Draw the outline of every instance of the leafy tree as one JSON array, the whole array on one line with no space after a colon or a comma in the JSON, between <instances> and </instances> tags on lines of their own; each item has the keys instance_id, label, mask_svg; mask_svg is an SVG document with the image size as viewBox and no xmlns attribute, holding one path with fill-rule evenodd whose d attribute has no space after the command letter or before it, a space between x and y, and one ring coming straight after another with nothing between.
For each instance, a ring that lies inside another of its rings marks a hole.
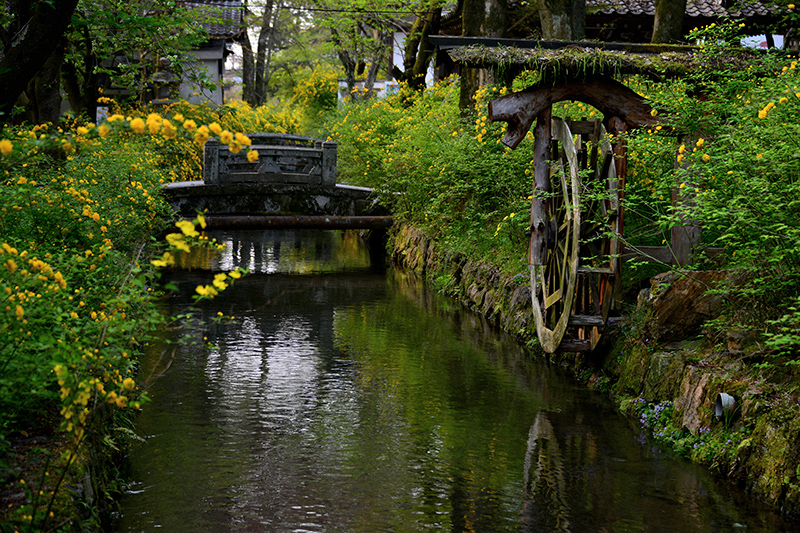
<instances>
[{"instance_id":1,"label":"leafy tree","mask_svg":"<svg viewBox=\"0 0 800 533\"><path fill-rule=\"evenodd\" d=\"M272 60L274 55L294 42L303 31L300 27L300 17L294 15L286 8L281 0L265 0L264 5L250 7L261 9L259 13L248 18L248 26L254 26L257 31L256 48L253 47L249 33L245 34L242 44L242 63L243 99L251 105L255 106L262 105L268 99L270 81L274 72Z\"/></svg>"},{"instance_id":2,"label":"leafy tree","mask_svg":"<svg viewBox=\"0 0 800 533\"><path fill-rule=\"evenodd\" d=\"M5 3L0 20L0 38L3 48L3 54L0 60L0 121L7 122L10 118L10 114L19 97L26 91L31 91L31 95L38 94L48 90L48 84L52 84L52 64L39 79L33 80L48 60L55 55L52 62L58 62L58 48L79 0L60 0L56 2L41 0L11 0ZM32 80L34 86L28 87Z\"/></svg>"},{"instance_id":3,"label":"leafy tree","mask_svg":"<svg viewBox=\"0 0 800 533\"><path fill-rule=\"evenodd\" d=\"M132 98L142 103L156 97L159 81L165 82L175 75L187 74L187 65L194 60L189 51L208 38L201 25L203 21L213 21L214 13L187 9L170 0L81 0L73 16L68 37L67 57L62 70L65 89L74 110L93 116L101 77L108 78L113 85L127 89Z\"/></svg>"},{"instance_id":4,"label":"leafy tree","mask_svg":"<svg viewBox=\"0 0 800 533\"><path fill-rule=\"evenodd\" d=\"M94 116L101 76L107 76L115 85L128 89L134 98L142 102L153 97L154 80L159 72L167 69L179 75L192 60L190 50L206 38L200 22L213 20L213 13L204 13L182 7L172 0L39 0L32 2L17 0L7 2L0 18L0 36L4 50L0 65L0 110L3 122L9 122L14 105L21 104L28 109L28 119L35 122L57 121L59 115L61 78L70 102L76 112Z\"/></svg>"},{"instance_id":5,"label":"leafy tree","mask_svg":"<svg viewBox=\"0 0 800 533\"><path fill-rule=\"evenodd\" d=\"M425 76L434 51L429 39L430 35L438 34L440 28L443 7L445 2L441 0L421 0L415 9L416 17L406 37L404 48L403 71L394 66L392 72L393 76L399 80L405 81L412 88L419 90L425 86ZM456 13L463 9L463 0L459 0L455 8Z\"/></svg>"},{"instance_id":6,"label":"leafy tree","mask_svg":"<svg viewBox=\"0 0 800 533\"><path fill-rule=\"evenodd\" d=\"M374 83L380 70L387 67L394 31L403 29L401 17L412 12L409 6L402 1L387 3L377 0L350 0L346 3L330 0L313 0L311 4L318 22L330 31L333 46L343 66L348 89L355 99L372 96ZM366 72L363 96L355 91L356 77L362 75Z\"/></svg>"}]
</instances>

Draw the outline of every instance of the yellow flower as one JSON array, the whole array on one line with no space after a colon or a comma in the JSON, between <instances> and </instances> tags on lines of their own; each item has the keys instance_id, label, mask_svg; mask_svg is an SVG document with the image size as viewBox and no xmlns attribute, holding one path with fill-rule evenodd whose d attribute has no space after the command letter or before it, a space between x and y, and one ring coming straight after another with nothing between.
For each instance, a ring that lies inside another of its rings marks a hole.
<instances>
[{"instance_id":1,"label":"yellow flower","mask_svg":"<svg viewBox=\"0 0 800 533\"><path fill-rule=\"evenodd\" d=\"M165 267L170 265L174 265L174 256L169 252L165 252L160 259L152 260L150 263L157 267Z\"/></svg>"},{"instance_id":2,"label":"yellow flower","mask_svg":"<svg viewBox=\"0 0 800 533\"><path fill-rule=\"evenodd\" d=\"M763 154L760 153L756 155L756 159L762 159L763 155Z\"/></svg>"},{"instance_id":3,"label":"yellow flower","mask_svg":"<svg viewBox=\"0 0 800 533\"><path fill-rule=\"evenodd\" d=\"M177 122L183 122L184 120L184 116L180 113L178 113L173 116L173 120L174 120Z\"/></svg>"},{"instance_id":4,"label":"yellow flower","mask_svg":"<svg viewBox=\"0 0 800 533\"><path fill-rule=\"evenodd\" d=\"M221 144L232 144L234 139L234 138L233 134L229 131L225 130L226 131L222 131L219 135L220 139Z\"/></svg>"},{"instance_id":5,"label":"yellow flower","mask_svg":"<svg viewBox=\"0 0 800 533\"><path fill-rule=\"evenodd\" d=\"M237 143L245 146L249 146L253 143L249 137L242 133L236 133L235 138Z\"/></svg>"},{"instance_id":6,"label":"yellow flower","mask_svg":"<svg viewBox=\"0 0 800 533\"><path fill-rule=\"evenodd\" d=\"M184 235L191 237L198 236L199 234L195 229L194 224L190 221L186 220L182 220L175 223L176 227L180 228Z\"/></svg>"},{"instance_id":7,"label":"yellow flower","mask_svg":"<svg viewBox=\"0 0 800 533\"><path fill-rule=\"evenodd\" d=\"M233 143L229 145L229 149L231 153L236 154L237 154L241 151L242 147L242 145L235 143Z\"/></svg>"},{"instance_id":8,"label":"yellow flower","mask_svg":"<svg viewBox=\"0 0 800 533\"><path fill-rule=\"evenodd\" d=\"M143 119L138 117L131 120L130 125L131 129L136 133L143 133L145 129L145 123Z\"/></svg>"},{"instance_id":9,"label":"yellow flower","mask_svg":"<svg viewBox=\"0 0 800 533\"><path fill-rule=\"evenodd\" d=\"M787 8L791 10L795 8L795 4L789 4L788 3Z\"/></svg>"},{"instance_id":10,"label":"yellow flower","mask_svg":"<svg viewBox=\"0 0 800 533\"><path fill-rule=\"evenodd\" d=\"M127 406L128 402L128 401L127 397L123 396L118 396L115 401L116 405L120 408L123 408Z\"/></svg>"},{"instance_id":11,"label":"yellow flower","mask_svg":"<svg viewBox=\"0 0 800 533\"><path fill-rule=\"evenodd\" d=\"M225 280L228 276L224 273L220 273L215 275L213 282L212 282L215 287L221 291L226 289L228 285Z\"/></svg>"},{"instance_id":12,"label":"yellow flower","mask_svg":"<svg viewBox=\"0 0 800 533\"><path fill-rule=\"evenodd\" d=\"M5 156L9 155L12 151L13 149L13 145L9 140L5 139L1 140L0 141L0 153Z\"/></svg>"},{"instance_id":13,"label":"yellow flower","mask_svg":"<svg viewBox=\"0 0 800 533\"><path fill-rule=\"evenodd\" d=\"M258 159L258 154L257 150L249 150L247 153L247 160L251 163L255 163Z\"/></svg>"},{"instance_id":14,"label":"yellow flower","mask_svg":"<svg viewBox=\"0 0 800 533\"><path fill-rule=\"evenodd\" d=\"M699 147L703 146L704 142L704 140L703 138L699 138L696 143L697 147Z\"/></svg>"},{"instance_id":15,"label":"yellow flower","mask_svg":"<svg viewBox=\"0 0 800 533\"><path fill-rule=\"evenodd\" d=\"M177 133L177 129L175 127L170 121L166 119L162 121L163 135L167 138L171 139L175 137Z\"/></svg>"},{"instance_id":16,"label":"yellow flower","mask_svg":"<svg viewBox=\"0 0 800 533\"><path fill-rule=\"evenodd\" d=\"M102 124L98 129L98 133L101 138L105 138L109 135L110 131L110 127L106 124Z\"/></svg>"},{"instance_id":17,"label":"yellow flower","mask_svg":"<svg viewBox=\"0 0 800 533\"><path fill-rule=\"evenodd\" d=\"M234 271L233 271L228 274L231 278L236 279L242 278L241 277L241 272L237 270L236 270Z\"/></svg>"},{"instance_id":18,"label":"yellow flower","mask_svg":"<svg viewBox=\"0 0 800 533\"><path fill-rule=\"evenodd\" d=\"M80 126L76 129L78 135L86 135L89 131L88 127Z\"/></svg>"},{"instance_id":19,"label":"yellow flower","mask_svg":"<svg viewBox=\"0 0 800 533\"><path fill-rule=\"evenodd\" d=\"M204 215L200 214L199 213L196 219L196 220L202 229L206 229L207 225Z\"/></svg>"},{"instance_id":20,"label":"yellow flower","mask_svg":"<svg viewBox=\"0 0 800 533\"><path fill-rule=\"evenodd\" d=\"M205 132L198 131L194 136L194 142L199 145L203 145L207 142L210 137L208 133L203 133Z\"/></svg>"},{"instance_id":21,"label":"yellow flower","mask_svg":"<svg viewBox=\"0 0 800 533\"><path fill-rule=\"evenodd\" d=\"M21 305L16 305L15 312L16 315L19 321L22 319L24 315L24 310Z\"/></svg>"},{"instance_id":22,"label":"yellow flower","mask_svg":"<svg viewBox=\"0 0 800 533\"><path fill-rule=\"evenodd\" d=\"M218 291L211 286L207 285L204 286L198 285L195 290L201 296L213 297L217 295Z\"/></svg>"},{"instance_id":23,"label":"yellow flower","mask_svg":"<svg viewBox=\"0 0 800 533\"><path fill-rule=\"evenodd\" d=\"M132 378L128 377L123 380L122 384L124 389L128 390L128 391L132 390L135 386L135 382Z\"/></svg>"},{"instance_id":24,"label":"yellow flower","mask_svg":"<svg viewBox=\"0 0 800 533\"><path fill-rule=\"evenodd\" d=\"M111 123L115 122L116 121L124 121L125 117L121 115L117 114L114 114L108 118L107 121Z\"/></svg>"},{"instance_id":25,"label":"yellow flower","mask_svg":"<svg viewBox=\"0 0 800 533\"><path fill-rule=\"evenodd\" d=\"M13 274L17 269L17 265L15 261L13 259L9 259L6 263L6 267L9 272Z\"/></svg>"},{"instance_id":26,"label":"yellow flower","mask_svg":"<svg viewBox=\"0 0 800 533\"><path fill-rule=\"evenodd\" d=\"M180 233L171 233L166 236L167 242L173 247L186 252L190 252L190 248L184 239L184 235Z\"/></svg>"},{"instance_id":27,"label":"yellow flower","mask_svg":"<svg viewBox=\"0 0 800 533\"><path fill-rule=\"evenodd\" d=\"M653 117L657 116L658 112L656 109L652 109L650 113Z\"/></svg>"},{"instance_id":28,"label":"yellow flower","mask_svg":"<svg viewBox=\"0 0 800 533\"><path fill-rule=\"evenodd\" d=\"M218 123L214 122L208 125L208 129L213 133L218 136L221 135L222 131L223 131L221 127Z\"/></svg>"},{"instance_id":29,"label":"yellow flower","mask_svg":"<svg viewBox=\"0 0 800 533\"><path fill-rule=\"evenodd\" d=\"M193 131L197 129L197 125L195 121L190 119L183 121L183 127L188 131Z\"/></svg>"},{"instance_id":30,"label":"yellow flower","mask_svg":"<svg viewBox=\"0 0 800 533\"><path fill-rule=\"evenodd\" d=\"M22 185L29 183L28 182L27 178L23 176L22 178L21 176L17 182L17 184Z\"/></svg>"},{"instance_id":31,"label":"yellow flower","mask_svg":"<svg viewBox=\"0 0 800 533\"><path fill-rule=\"evenodd\" d=\"M683 143L679 148L678 150L679 154L683 154L685 150L685 146Z\"/></svg>"},{"instance_id":32,"label":"yellow flower","mask_svg":"<svg viewBox=\"0 0 800 533\"><path fill-rule=\"evenodd\" d=\"M710 155L708 154L704 154L702 157L703 160L707 162L708 161L710 160Z\"/></svg>"}]
</instances>

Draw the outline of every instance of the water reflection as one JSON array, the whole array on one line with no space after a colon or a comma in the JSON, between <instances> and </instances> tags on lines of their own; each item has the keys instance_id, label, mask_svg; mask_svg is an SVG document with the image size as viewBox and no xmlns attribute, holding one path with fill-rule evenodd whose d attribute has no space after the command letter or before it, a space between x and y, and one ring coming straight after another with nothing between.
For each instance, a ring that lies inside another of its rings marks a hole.
<instances>
[{"instance_id":1,"label":"water reflection","mask_svg":"<svg viewBox=\"0 0 800 533\"><path fill-rule=\"evenodd\" d=\"M180 258L180 266L186 268L206 268L229 271L238 268L246 268L252 272L269 274L284 273L301 274L367 270L378 265L371 265L370 253L357 231L267 230L237 230L233 231L216 231L210 236L226 246L223 251L197 250Z\"/></svg>"},{"instance_id":2,"label":"water reflection","mask_svg":"<svg viewBox=\"0 0 800 533\"><path fill-rule=\"evenodd\" d=\"M229 242L241 244L200 266L210 270L238 263L257 272L241 280L202 310L195 334L209 345L156 349L144 368L164 375L150 387L152 399L138 422L149 441L130 458L133 489L126 498L118 531L321 531L363 532L398 531L728 531L742 523L751 531L779 531L785 528L775 515L751 504L703 472L637 442L639 435L601 398L574 387L555 369L531 360L522 348L472 313L434 293L412 275L372 272L362 250L342 259L359 239L339 234L303 237L276 232L275 241L248 245L241 235L228 235ZM203 269L180 273L178 281L189 295L196 284L207 282L208 272ZM182 311L189 302L179 295L170 301L174 314ZM218 309L238 318L235 322L213 323ZM299 260L297 271L282 259L292 253ZM323 274L302 275L306 268L322 270Z\"/></svg>"}]
</instances>

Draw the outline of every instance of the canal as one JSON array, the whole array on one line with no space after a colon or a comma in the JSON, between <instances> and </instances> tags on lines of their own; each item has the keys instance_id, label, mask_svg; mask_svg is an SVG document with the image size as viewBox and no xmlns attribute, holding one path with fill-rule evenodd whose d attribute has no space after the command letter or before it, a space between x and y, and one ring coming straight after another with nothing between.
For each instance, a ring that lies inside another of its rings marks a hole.
<instances>
[{"instance_id":1,"label":"canal","mask_svg":"<svg viewBox=\"0 0 800 533\"><path fill-rule=\"evenodd\" d=\"M208 282L212 271L242 266L253 272L198 310L196 318L179 331L165 332L165 342L150 348L139 379L147 382L152 401L144 407L137 424L146 441L132 450L127 475L131 482L117 526L118 532L385 532L456 531L493 532L790 531L779 517L704 470L659 450L633 422L619 415L605 396L577 387L557 369L531 356L516 342L452 300L441 297L412 275L371 265L369 253L355 232L297 231L217 233L228 248L216 256L197 256L192 269L178 272L173 279L182 289L165 304L174 316L188 311L195 285ZM235 319L217 321L219 311ZM176 343L186 333L194 342Z\"/></svg>"}]
</instances>

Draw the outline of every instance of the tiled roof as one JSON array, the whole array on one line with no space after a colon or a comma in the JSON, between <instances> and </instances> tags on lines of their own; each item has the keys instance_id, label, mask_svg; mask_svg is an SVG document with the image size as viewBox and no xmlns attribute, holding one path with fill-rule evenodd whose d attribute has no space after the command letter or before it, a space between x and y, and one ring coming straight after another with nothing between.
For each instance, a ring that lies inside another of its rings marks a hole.
<instances>
[{"instance_id":1,"label":"tiled roof","mask_svg":"<svg viewBox=\"0 0 800 533\"><path fill-rule=\"evenodd\" d=\"M773 6L768 6L760 1L742 0L734 0L727 2L720 0L687 0L686 16L696 18L717 18L724 15L729 15L733 17L747 17L768 16L780 9ZM642 15L653 16L655 12L655 0L586 0L587 13L614 15Z\"/></svg>"},{"instance_id":2,"label":"tiled roof","mask_svg":"<svg viewBox=\"0 0 800 533\"><path fill-rule=\"evenodd\" d=\"M219 23L209 24L204 24L204 28L209 32L209 36L213 39L225 39L234 37L240 34L244 29L244 22L245 6L242 0L185 0L180 3L190 9L202 11L219 19Z\"/></svg>"}]
</instances>

